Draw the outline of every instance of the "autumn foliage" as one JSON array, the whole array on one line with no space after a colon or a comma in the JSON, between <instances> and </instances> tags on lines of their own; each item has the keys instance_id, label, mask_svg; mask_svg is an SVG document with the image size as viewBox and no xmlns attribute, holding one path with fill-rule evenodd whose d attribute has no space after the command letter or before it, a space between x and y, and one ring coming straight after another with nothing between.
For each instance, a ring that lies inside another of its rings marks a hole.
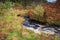
<instances>
[{"instance_id":1,"label":"autumn foliage","mask_svg":"<svg viewBox=\"0 0 60 40\"><path fill-rule=\"evenodd\" d=\"M42 5L38 7L36 6L35 10L34 8L33 11L31 10L28 11L28 13L31 18L32 19L40 21L45 22L51 25L59 25L60 27L60 0L56 0L58 1L54 3L45 3L42 7Z\"/></svg>"},{"instance_id":2,"label":"autumn foliage","mask_svg":"<svg viewBox=\"0 0 60 40\"><path fill-rule=\"evenodd\" d=\"M47 21L47 22L55 24L55 25L59 25L60 23L60 0L56 0L58 1L55 3L48 3L44 5L44 7L46 14L48 20ZM49 22L49 21L50 21L51 22Z\"/></svg>"}]
</instances>

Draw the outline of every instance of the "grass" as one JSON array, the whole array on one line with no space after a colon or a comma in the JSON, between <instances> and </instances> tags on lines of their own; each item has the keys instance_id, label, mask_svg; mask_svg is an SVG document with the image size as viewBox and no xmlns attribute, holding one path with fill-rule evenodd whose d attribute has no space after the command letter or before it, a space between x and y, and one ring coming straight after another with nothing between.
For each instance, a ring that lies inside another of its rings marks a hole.
<instances>
[{"instance_id":1,"label":"grass","mask_svg":"<svg viewBox=\"0 0 60 40\"><path fill-rule=\"evenodd\" d=\"M25 16L22 14L27 12L24 10L18 11L20 10L14 10L13 8L9 8L9 9L10 10L6 9L2 10L4 9L0 10L0 12L4 12L3 13L2 15L4 16L1 16L0 21L1 19L1 23L0 24L1 24L0 28L1 32L3 32L4 35L6 32L7 35L6 40L37 40L34 32L26 29L27 28L23 28L22 24L24 20L24 19L25 18L16 16L20 13L21 13L21 15ZM6 11L5 12L5 10L6 10ZM3 14L4 14L5 15L3 15ZM3 37L3 36L2 35L2 37ZM2 38L1 37L1 39L2 39Z\"/></svg>"},{"instance_id":2,"label":"grass","mask_svg":"<svg viewBox=\"0 0 60 40\"><path fill-rule=\"evenodd\" d=\"M57 37L56 35L55 40L60 40L60 37Z\"/></svg>"},{"instance_id":3,"label":"grass","mask_svg":"<svg viewBox=\"0 0 60 40\"><path fill-rule=\"evenodd\" d=\"M0 40L2 40L2 37L6 39L3 40L41 40L41 38L39 34L35 34L33 31L29 30L28 30L24 27L23 27L22 23L23 23L25 19L23 17L19 17L16 15L20 14L22 16L26 16L27 15L27 11L29 10L23 10L25 9L19 10L17 10L10 7L9 9L4 9L6 8L0 9L0 14L1 12L0 17L0 34L1 32L0 37L1 37ZM59 40L58 36L56 39L57 40L58 39ZM1 34L2 34L2 35L1 36ZM4 35L4 36L3 37L3 35ZM4 37L5 36L7 37Z\"/></svg>"}]
</instances>

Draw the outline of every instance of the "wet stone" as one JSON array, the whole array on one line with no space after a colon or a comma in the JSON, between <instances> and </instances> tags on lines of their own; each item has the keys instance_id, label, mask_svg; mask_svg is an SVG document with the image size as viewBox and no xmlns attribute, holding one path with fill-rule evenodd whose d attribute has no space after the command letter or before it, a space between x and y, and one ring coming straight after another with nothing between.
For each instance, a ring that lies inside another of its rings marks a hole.
<instances>
[{"instance_id":1,"label":"wet stone","mask_svg":"<svg viewBox=\"0 0 60 40\"><path fill-rule=\"evenodd\" d=\"M28 19L27 17L25 21L23 24L24 26L31 27L35 29L37 29L37 28L41 26L37 25L37 23L33 22L33 21Z\"/></svg>"},{"instance_id":2,"label":"wet stone","mask_svg":"<svg viewBox=\"0 0 60 40\"><path fill-rule=\"evenodd\" d=\"M39 32L38 33L41 31L45 33L50 33L48 34L53 33L55 35L56 35L60 34L60 27L48 25L41 25L39 22L28 19L30 18L25 18L25 22L22 24L27 27L32 28L35 30L39 30L35 32Z\"/></svg>"}]
</instances>

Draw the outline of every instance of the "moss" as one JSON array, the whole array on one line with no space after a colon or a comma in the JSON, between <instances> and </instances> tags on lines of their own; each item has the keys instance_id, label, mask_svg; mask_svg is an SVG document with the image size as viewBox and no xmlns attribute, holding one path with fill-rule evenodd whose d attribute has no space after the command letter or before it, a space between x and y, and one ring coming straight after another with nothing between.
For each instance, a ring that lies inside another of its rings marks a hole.
<instances>
[{"instance_id":1,"label":"moss","mask_svg":"<svg viewBox=\"0 0 60 40\"><path fill-rule=\"evenodd\" d=\"M56 36L55 39L56 40L60 40L60 37Z\"/></svg>"}]
</instances>

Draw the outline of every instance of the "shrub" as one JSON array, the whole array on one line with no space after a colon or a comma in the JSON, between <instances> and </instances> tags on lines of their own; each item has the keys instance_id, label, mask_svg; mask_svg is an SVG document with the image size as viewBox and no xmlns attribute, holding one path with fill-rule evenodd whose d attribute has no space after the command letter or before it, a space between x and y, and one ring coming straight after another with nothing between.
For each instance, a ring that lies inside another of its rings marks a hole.
<instances>
[{"instance_id":1,"label":"shrub","mask_svg":"<svg viewBox=\"0 0 60 40\"><path fill-rule=\"evenodd\" d=\"M3 2L5 3L0 3L0 8L3 9L1 8L5 9L4 8L8 9L6 8L11 8L15 5L11 2Z\"/></svg>"},{"instance_id":2,"label":"shrub","mask_svg":"<svg viewBox=\"0 0 60 40\"><path fill-rule=\"evenodd\" d=\"M38 5L35 7L36 8L31 11L33 12L28 13L30 17L32 19L34 19L38 21L43 21L44 11L43 6L39 5ZM30 15L31 15L32 16L30 16Z\"/></svg>"}]
</instances>

